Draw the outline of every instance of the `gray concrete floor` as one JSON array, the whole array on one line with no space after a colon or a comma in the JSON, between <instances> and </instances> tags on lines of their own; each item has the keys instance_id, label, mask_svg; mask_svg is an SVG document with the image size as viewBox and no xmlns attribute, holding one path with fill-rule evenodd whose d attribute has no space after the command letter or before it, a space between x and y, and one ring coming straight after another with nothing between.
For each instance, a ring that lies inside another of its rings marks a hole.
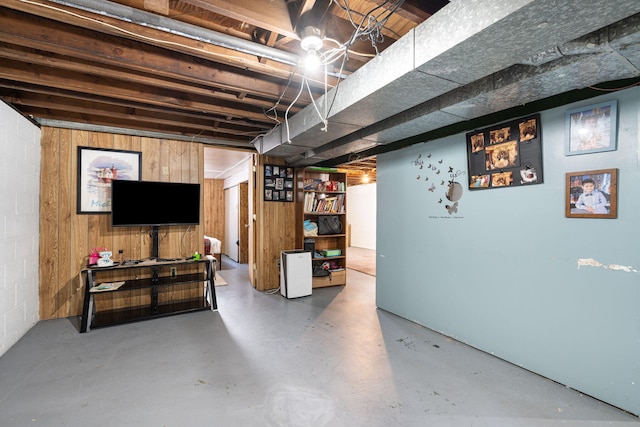
<instances>
[{"instance_id":1,"label":"gray concrete floor","mask_svg":"<svg viewBox=\"0 0 640 427\"><path fill-rule=\"evenodd\" d=\"M0 359L0 426L467 426L640 426L639 418L374 307L375 277L351 270L347 274L348 286L313 290L313 296L293 300L253 290L247 280L247 268L226 261L222 274L230 285L216 288L220 311L192 313L94 330L86 334L79 334L75 318L40 322Z\"/></svg>"}]
</instances>

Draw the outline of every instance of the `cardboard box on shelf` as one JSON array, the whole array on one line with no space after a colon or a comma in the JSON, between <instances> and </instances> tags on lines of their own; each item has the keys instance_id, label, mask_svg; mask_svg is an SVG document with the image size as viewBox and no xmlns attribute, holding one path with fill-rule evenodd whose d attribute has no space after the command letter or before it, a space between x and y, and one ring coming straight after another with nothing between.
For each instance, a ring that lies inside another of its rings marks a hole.
<instances>
[{"instance_id":1,"label":"cardboard box on shelf","mask_svg":"<svg viewBox=\"0 0 640 427\"><path fill-rule=\"evenodd\" d=\"M314 288L330 286L345 285L346 283L346 270L342 269L337 271L331 271L330 276L318 277L314 277L312 282Z\"/></svg>"}]
</instances>

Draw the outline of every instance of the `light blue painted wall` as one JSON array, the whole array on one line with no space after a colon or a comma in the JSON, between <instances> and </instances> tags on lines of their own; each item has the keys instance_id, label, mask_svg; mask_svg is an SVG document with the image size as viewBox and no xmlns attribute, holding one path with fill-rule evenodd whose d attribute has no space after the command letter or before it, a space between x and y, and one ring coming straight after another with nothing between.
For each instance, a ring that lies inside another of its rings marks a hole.
<instances>
[{"instance_id":1,"label":"light blue painted wall","mask_svg":"<svg viewBox=\"0 0 640 427\"><path fill-rule=\"evenodd\" d=\"M466 188L467 177L465 133L379 155L377 174L377 306L635 414L640 414L640 199L639 147L640 87L541 112L544 172L544 184L471 192ZM604 168L619 168L618 219L575 219L564 216L565 173ZM565 111L605 101L618 99L618 147L616 151L573 156L564 156ZM466 174L455 179L464 185L464 193L454 214L447 211L445 193L449 167ZM603 267L577 266L578 260L589 258L599 261ZM604 267L616 265L628 267L629 272ZM425 162L421 170L415 162L419 155ZM438 167L442 173L426 169L429 163Z\"/></svg>"}]
</instances>

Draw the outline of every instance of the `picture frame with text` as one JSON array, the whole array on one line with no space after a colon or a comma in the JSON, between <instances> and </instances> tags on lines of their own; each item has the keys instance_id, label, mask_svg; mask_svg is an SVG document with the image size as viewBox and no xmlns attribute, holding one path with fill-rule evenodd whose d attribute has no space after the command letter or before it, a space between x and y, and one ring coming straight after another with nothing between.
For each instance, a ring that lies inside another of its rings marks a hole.
<instances>
[{"instance_id":1,"label":"picture frame with text","mask_svg":"<svg viewBox=\"0 0 640 427\"><path fill-rule=\"evenodd\" d=\"M77 214L111 213L111 180L141 180L142 152L111 149L107 149L79 146L77 150Z\"/></svg>"}]
</instances>

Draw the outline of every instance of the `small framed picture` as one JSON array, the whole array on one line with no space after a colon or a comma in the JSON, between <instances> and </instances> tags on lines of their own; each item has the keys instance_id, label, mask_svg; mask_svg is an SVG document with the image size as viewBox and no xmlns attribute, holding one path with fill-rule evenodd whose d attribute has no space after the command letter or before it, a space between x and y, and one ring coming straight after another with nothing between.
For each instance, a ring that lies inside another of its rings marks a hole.
<instances>
[{"instance_id":1,"label":"small framed picture","mask_svg":"<svg viewBox=\"0 0 640 427\"><path fill-rule=\"evenodd\" d=\"M617 218L617 181L618 169L602 169L598 170L572 172L566 174L565 216L569 218Z\"/></svg>"},{"instance_id":2,"label":"small framed picture","mask_svg":"<svg viewBox=\"0 0 640 427\"><path fill-rule=\"evenodd\" d=\"M520 170L521 184L525 184L536 183L538 179L536 169L531 167L527 167Z\"/></svg>"},{"instance_id":3,"label":"small framed picture","mask_svg":"<svg viewBox=\"0 0 640 427\"><path fill-rule=\"evenodd\" d=\"M276 178L275 181L275 188L276 190L280 190L284 189L284 178Z\"/></svg>"},{"instance_id":4,"label":"small framed picture","mask_svg":"<svg viewBox=\"0 0 640 427\"><path fill-rule=\"evenodd\" d=\"M567 111L566 115L565 150L565 155L574 155L610 151L616 150L617 121L617 101L613 101L607 102Z\"/></svg>"}]
</instances>

